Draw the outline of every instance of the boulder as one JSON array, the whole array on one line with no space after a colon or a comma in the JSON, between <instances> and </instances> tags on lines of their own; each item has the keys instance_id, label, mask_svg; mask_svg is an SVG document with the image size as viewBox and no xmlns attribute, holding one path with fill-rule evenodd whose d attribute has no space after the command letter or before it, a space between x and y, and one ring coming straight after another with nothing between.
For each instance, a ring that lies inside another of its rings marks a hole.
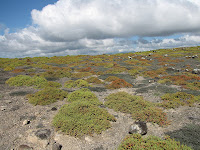
<instances>
[{"instance_id":1,"label":"boulder","mask_svg":"<svg viewBox=\"0 0 200 150\"><path fill-rule=\"evenodd\" d=\"M139 134L143 135L147 134L147 127L146 122L140 121L136 121L135 123L131 124L129 130L129 134L139 133Z\"/></svg>"},{"instance_id":2,"label":"boulder","mask_svg":"<svg viewBox=\"0 0 200 150\"><path fill-rule=\"evenodd\" d=\"M38 138L42 140L47 139L48 139L51 133L50 129L39 129L39 130L35 132L35 134Z\"/></svg>"}]
</instances>

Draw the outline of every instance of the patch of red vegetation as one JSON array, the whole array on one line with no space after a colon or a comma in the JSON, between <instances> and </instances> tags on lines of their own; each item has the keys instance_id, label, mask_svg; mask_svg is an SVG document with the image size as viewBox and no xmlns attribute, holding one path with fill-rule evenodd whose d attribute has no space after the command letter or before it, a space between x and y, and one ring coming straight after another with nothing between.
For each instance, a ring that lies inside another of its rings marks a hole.
<instances>
[{"instance_id":1,"label":"patch of red vegetation","mask_svg":"<svg viewBox=\"0 0 200 150\"><path fill-rule=\"evenodd\" d=\"M125 88L129 88L133 87L133 85L129 83L122 79L118 79L114 81L106 87L108 87L108 88L112 89Z\"/></svg>"}]
</instances>

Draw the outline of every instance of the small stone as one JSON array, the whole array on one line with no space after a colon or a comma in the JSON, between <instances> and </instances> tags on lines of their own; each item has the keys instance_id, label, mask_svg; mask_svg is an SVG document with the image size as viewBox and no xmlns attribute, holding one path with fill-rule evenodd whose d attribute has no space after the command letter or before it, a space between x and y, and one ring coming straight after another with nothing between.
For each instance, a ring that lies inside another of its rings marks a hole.
<instances>
[{"instance_id":1,"label":"small stone","mask_svg":"<svg viewBox=\"0 0 200 150\"><path fill-rule=\"evenodd\" d=\"M147 126L145 122L142 121L138 121L136 122L130 126L129 130L129 134L138 133L142 135L148 134L147 133Z\"/></svg>"},{"instance_id":2,"label":"small stone","mask_svg":"<svg viewBox=\"0 0 200 150\"><path fill-rule=\"evenodd\" d=\"M18 148L18 150L33 150L33 148L26 145L20 145Z\"/></svg>"},{"instance_id":3,"label":"small stone","mask_svg":"<svg viewBox=\"0 0 200 150\"><path fill-rule=\"evenodd\" d=\"M48 139L48 137L49 137L51 133L50 129L41 129L37 131L36 131L35 135L39 138L43 140L44 139Z\"/></svg>"},{"instance_id":4,"label":"small stone","mask_svg":"<svg viewBox=\"0 0 200 150\"><path fill-rule=\"evenodd\" d=\"M62 145L58 143L54 142L52 146L52 150L61 150L62 149Z\"/></svg>"},{"instance_id":5,"label":"small stone","mask_svg":"<svg viewBox=\"0 0 200 150\"><path fill-rule=\"evenodd\" d=\"M5 106L1 106L1 111L5 111L7 107Z\"/></svg>"},{"instance_id":6,"label":"small stone","mask_svg":"<svg viewBox=\"0 0 200 150\"><path fill-rule=\"evenodd\" d=\"M13 102L10 100L5 100L4 102L9 104Z\"/></svg>"},{"instance_id":7,"label":"small stone","mask_svg":"<svg viewBox=\"0 0 200 150\"><path fill-rule=\"evenodd\" d=\"M56 111L58 109L56 107L52 107L51 110L52 111Z\"/></svg>"},{"instance_id":8,"label":"small stone","mask_svg":"<svg viewBox=\"0 0 200 150\"><path fill-rule=\"evenodd\" d=\"M30 120L24 120L23 122L23 126L24 125L30 124Z\"/></svg>"}]
</instances>

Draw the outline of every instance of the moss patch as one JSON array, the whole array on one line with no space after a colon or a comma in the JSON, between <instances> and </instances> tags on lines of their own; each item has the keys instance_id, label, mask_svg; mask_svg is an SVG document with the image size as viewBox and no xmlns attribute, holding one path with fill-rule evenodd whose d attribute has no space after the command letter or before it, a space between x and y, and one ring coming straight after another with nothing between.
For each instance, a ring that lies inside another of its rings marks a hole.
<instances>
[{"instance_id":1,"label":"moss patch","mask_svg":"<svg viewBox=\"0 0 200 150\"><path fill-rule=\"evenodd\" d=\"M104 109L100 108L85 101L77 101L70 104L66 105L65 105L59 110L58 114L54 117L53 122L53 124L57 130L60 130L65 133L72 136L81 136L87 134L87 135L91 135L94 133L100 134L103 131L111 127L110 121L115 121L115 118L111 115Z\"/></svg>"}]
</instances>

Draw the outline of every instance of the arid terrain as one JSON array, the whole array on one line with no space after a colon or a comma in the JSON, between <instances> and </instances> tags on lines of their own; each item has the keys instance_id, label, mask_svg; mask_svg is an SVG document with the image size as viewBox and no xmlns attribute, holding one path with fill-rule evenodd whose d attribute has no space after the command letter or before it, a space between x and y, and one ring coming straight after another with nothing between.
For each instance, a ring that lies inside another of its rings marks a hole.
<instances>
[{"instance_id":1,"label":"arid terrain","mask_svg":"<svg viewBox=\"0 0 200 150\"><path fill-rule=\"evenodd\" d=\"M151 121L146 120L148 129L147 133L144 137L151 135L157 136L163 139L168 135L183 144L189 146L193 149L200 150L200 68L200 52L199 47L194 47L190 48L181 48L122 54L88 56L88 55L57 57L45 58L47 57L36 58L8 59L0 58L0 121L0 150L23 150L27 149L42 150L112 150L117 149L123 140L129 133L129 127L137 120L129 113L114 110L105 105L106 99L111 93L125 92L131 95L139 96L152 104L163 104L159 107L166 115L169 123L163 126ZM82 88L88 88L91 92L95 94L99 101L103 104L102 107L115 117L116 121L111 123L111 127L99 134L85 135L78 137L73 136L56 129L52 124L52 120L59 110L64 104L70 104L68 96L61 100L44 105L30 103L28 94L33 94L44 88L24 85L11 85L11 82L7 82L9 78L18 76L20 75L44 77L48 81L58 82L61 85L58 89L71 93ZM164 105L162 96L168 93L173 94L179 92L190 94L196 98L195 101L175 104L172 103ZM88 82L90 86L70 86L66 85L70 80L75 81L82 79ZM111 76L115 76L131 85L129 88L126 85L114 84L116 80L110 81L105 80ZM99 79L100 83L90 82L88 79L92 77Z\"/></svg>"}]
</instances>

